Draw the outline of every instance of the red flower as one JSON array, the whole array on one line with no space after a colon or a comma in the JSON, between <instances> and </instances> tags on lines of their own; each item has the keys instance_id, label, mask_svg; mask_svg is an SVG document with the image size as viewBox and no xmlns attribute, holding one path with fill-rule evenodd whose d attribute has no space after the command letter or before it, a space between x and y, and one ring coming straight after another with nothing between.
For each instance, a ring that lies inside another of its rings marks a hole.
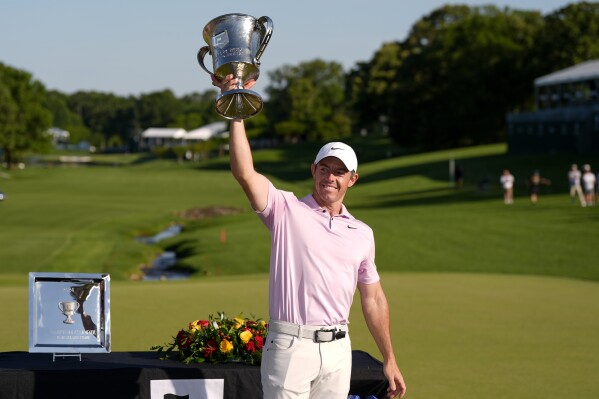
<instances>
[{"instance_id":1,"label":"red flower","mask_svg":"<svg viewBox=\"0 0 599 399\"><path fill-rule=\"evenodd\" d=\"M198 324L204 329L204 328L208 327L210 323L209 322L208 320L200 320Z\"/></svg>"},{"instance_id":2,"label":"red flower","mask_svg":"<svg viewBox=\"0 0 599 399\"><path fill-rule=\"evenodd\" d=\"M253 341L249 341L249 342L245 344L245 347L247 351L251 353L255 352L255 346Z\"/></svg>"},{"instance_id":3,"label":"red flower","mask_svg":"<svg viewBox=\"0 0 599 399\"><path fill-rule=\"evenodd\" d=\"M203 351L204 355L204 357L208 358L218 349L218 345L216 341L217 340L211 339L207 342L206 346Z\"/></svg>"},{"instance_id":4,"label":"red flower","mask_svg":"<svg viewBox=\"0 0 599 399\"><path fill-rule=\"evenodd\" d=\"M207 320L198 320L191 322L189 325L189 330L193 330L191 331L198 330L202 330L209 326L209 321Z\"/></svg>"},{"instance_id":5,"label":"red flower","mask_svg":"<svg viewBox=\"0 0 599 399\"><path fill-rule=\"evenodd\" d=\"M179 348L184 349L188 348L192 343L192 339L191 338L187 332L183 330L180 330L178 334L177 333L176 341L179 347Z\"/></svg>"},{"instance_id":6,"label":"red flower","mask_svg":"<svg viewBox=\"0 0 599 399\"><path fill-rule=\"evenodd\" d=\"M255 336L255 341L256 345L255 345L257 350L261 350L263 346L263 337L258 335L259 336Z\"/></svg>"}]
</instances>

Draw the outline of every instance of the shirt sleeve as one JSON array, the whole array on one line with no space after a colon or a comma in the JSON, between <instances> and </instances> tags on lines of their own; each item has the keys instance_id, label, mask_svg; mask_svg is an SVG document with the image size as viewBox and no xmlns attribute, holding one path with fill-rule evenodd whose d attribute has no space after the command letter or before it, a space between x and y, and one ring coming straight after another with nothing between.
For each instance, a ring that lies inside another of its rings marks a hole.
<instances>
[{"instance_id":1,"label":"shirt sleeve","mask_svg":"<svg viewBox=\"0 0 599 399\"><path fill-rule=\"evenodd\" d=\"M282 217L284 209L287 205L287 197L293 194L276 189L270 180L269 184L267 200L267 204L264 210L260 211L256 211L256 213L268 229L272 231L278 220L278 218Z\"/></svg>"},{"instance_id":2,"label":"shirt sleeve","mask_svg":"<svg viewBox=\"0 0 599 399\"><path fill-rule=\"evenodd\" d=\"M370 249L367 258L363 260L358 270L358 282L365 284L372 284L378 282L380 279L375 262L375 248L374 237L372 233L370 236Z\"/></svg>"}]
</instances>

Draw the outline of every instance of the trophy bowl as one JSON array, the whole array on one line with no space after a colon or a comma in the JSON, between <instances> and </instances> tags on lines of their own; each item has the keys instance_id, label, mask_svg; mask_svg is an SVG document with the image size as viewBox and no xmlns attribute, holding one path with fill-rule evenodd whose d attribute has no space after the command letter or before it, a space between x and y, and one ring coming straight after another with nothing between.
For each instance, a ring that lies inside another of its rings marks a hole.
<instances>
[{"instance_id":1,"label":"trophy bowl","mask_svg":"<svg viewBox=\"0 0 599 399\"><path fill-rule=\"evenodd\" d=\"M257 80L260 72L260 59L271 37L273 28L272 20L266 16L257 18L244 14L226 14L213 19L203 28L203 37L208 46L204 46L198 51L197 58L200 65L208 74L213 74L220 80L231 74L239 81L236 88L220 94L216 100L216 112L228 119L247 119L259 113L263 107L262 97L256 92L244 88L244 83L249 80ZM204 59L207 54L212 55L213 67L213 73L205 66Z\"/></svg>"}]
</instances>

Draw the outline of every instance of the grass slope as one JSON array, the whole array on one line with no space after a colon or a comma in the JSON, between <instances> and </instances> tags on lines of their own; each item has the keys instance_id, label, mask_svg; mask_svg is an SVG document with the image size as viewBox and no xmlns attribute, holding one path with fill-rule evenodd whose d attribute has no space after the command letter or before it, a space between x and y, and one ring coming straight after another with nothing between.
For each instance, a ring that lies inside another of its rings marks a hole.
<instances>
[{"instance_id":1,"label":"grass slope","mask_svg":"<svg viewBox=\"0 0 599 399\"><path fill-rule=\"evenodd\" d=\"M346 203L352 213L373 227L377 242L377 264L382 271L454 271L548 275L599 280L599 268L585 256L597 241L598 209L571 205L567 191L566 173L570 163L594 162L599 159L571 155L537 156L508 156L502 144L388 158L381 155L386 147L382 143L354 142L362 158L374 160L359 165L360 180L349 192ZM181 267L196 271L195 276L265 273L268 267L268 233L250 209L242 192L229 174L227 160L223 158L199 165L180 165L167 161L140 161L113 166L77 167L32 168L6 173L0 183L8 198L0 204L0 275L24 276L29 271L109 272L114 280L127 278L165 248L178 252ZM271 177L278 187L303 195L311 191L309 169L313 147L300 146L255 152L256 168ZM176 214L190 207L216 206L241 207L243 214L198 221L185 221L185 232L179 236L151 247L135 241L135 235L153 233L174 222L182 222ZM525 178L535 168L554 182L542 192L540 203L532 207L527 198ZM502 204L498 179L503 167L509 167L516 176L516 202L512 207ZM454 190L448 182L448 159L455 159L465 171L466 184L462 190ZM479 190L479 183L488 180L487 190Z\"/></svg>"}]
</instances>

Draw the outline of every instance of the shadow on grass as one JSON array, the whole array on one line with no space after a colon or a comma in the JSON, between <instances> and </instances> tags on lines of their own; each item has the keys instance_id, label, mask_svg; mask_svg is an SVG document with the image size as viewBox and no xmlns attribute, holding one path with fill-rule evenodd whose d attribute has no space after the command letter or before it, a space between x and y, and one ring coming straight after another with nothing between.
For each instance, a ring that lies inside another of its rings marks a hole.
<instances>
[{"instance_id":1,"label":"shadow on grass","mask_svg":"<svg viewBox=\"0 0 599 399\"><path fill-rule=\"evenodd\" d=\"M287 144L265 151L277 151L277 156L275 160L263 160L259 154L260 150L255 150L254 165L255 169L263 174L272 176L280 180L295 182L311 179L310 167L318 151L326 142L303 142L295 144ZM369 139L361 138L350 138L344 141L354 148L360 164L362 165L401 154L403 152L387 138L382 137ZM197 168L201 170L230 171L228 156L220 159L211 161Z\"/></svg>"},{"instance_id":2,"label":"shadow on grass","mask_svg":"<svg viewBox=\"0 0 599 399\"><path fill-rule=\"evenodd\" d=\"M156 161L156 156L150 153L145 153L145 154L137 158L130 163L132 165L136 165L145 164L151 162Z\"/></svg>"},{"instance_id":3,"label":"shadow on grass","mask_svg":"<svg viewBox=\"0 0 599 399\"><path fill-rule=\"evenodd\" d=\"M366 208L441 204L455 202L470 202L494 200L501 201L502 191L499 181L502 170L508 168L515 177L514 195L517 201L528 201L529 190L526 182L534 170L539 170L542 176L552 181L551 185L541 187L540 197L561 192L568 196L567 172L572 162L581 165L585 163L599 164L599 155L585 155L568 153L552 154L511 155L507 153L490 154L488 148L481 147L481 155L476 154L477 148L449 150L436 153L415 154L402 151L385 138L370 139L366 138L353 138L347 141L356 151L360 164L360 173L359 188L388 180L419 176L429 179L437 188L409 190L398 181L398 189L396 194L379 196L374 191L372 196L356 198L349 194L354 207ZM322 144L313 142L282 146L275 149L270 149L269 159L261 154L261 150L255 152L254 162L257 171L280 180L295 183L311 180L310 165L315 154ZM464 180L462 190L451 189L453 183L450 179L450 157L454 158L455 166L461 168ZM205 170L229 170L228 157L198 167ZM387 167L371 173L363 169L371 164L376 167L376 161L384 161ZM446 188L439 188L439 183L444 184Z\"/></svg>"}]
</instances>

